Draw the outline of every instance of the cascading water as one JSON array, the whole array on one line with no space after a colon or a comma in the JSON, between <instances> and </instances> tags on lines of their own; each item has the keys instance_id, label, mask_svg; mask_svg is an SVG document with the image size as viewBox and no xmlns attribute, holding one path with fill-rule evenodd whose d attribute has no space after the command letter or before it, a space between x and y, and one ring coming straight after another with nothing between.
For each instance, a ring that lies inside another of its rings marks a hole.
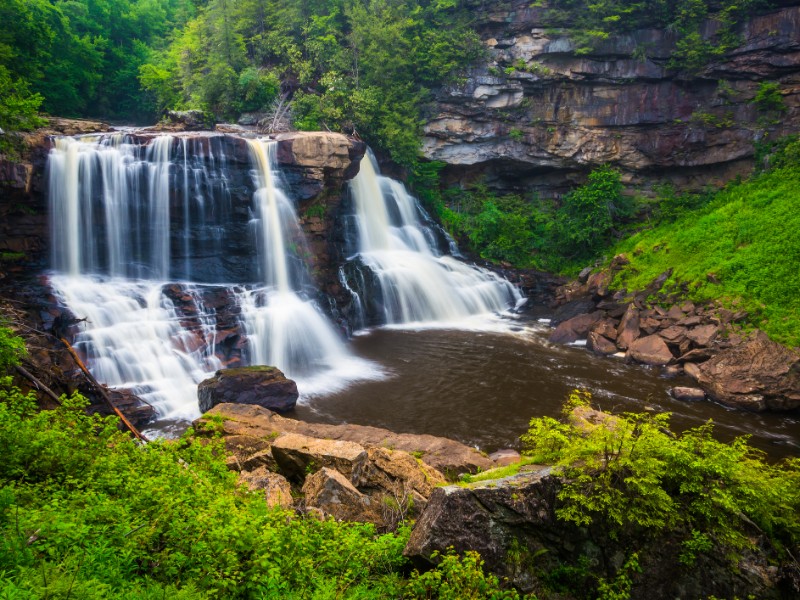
<instances>
[{"instance_id":1,"label":"cascading water","mask_svg":"<svg viewBox=\"0 0 800 600\"><path fill-rule=\"evenodd\" d=\"M86 327L76 336L75 345L84 353L96 379L115 387L126 388L153 405L163 418L189 419L197 415L196 384L223 366L215 353L216 321L213 309L206 308L196 287L187 283L179 287L186 304L180 311L164 289L172 267L170 196L174 188L173 149L178 147L173 136L159 136L146 146L120 133L106 137L57 138L48 164L54 265L57 274L50 279L53 287L72 313L86 319ZM184 228L187 240L193 210L188 175L193 171L194 191L202 195L214 188L223 193L211 194L213 200L224 204L227 200L223 175L190 162L191 147L182 139L184 191Z\"/></svg>"},{"instance_id":2,"label":"cascading water","mask_svg":"<svg viewBox=\"0 0 800 600\"><path fill-rule=\"evenodd\" d=\"M369 299L374 311L381 312L382 321L389 324L422 324L463 325L466 319L504 312L516 305L522 299L519 291L508 282L490 271L469 265L439 252L434 231L421 220L426 214L400 182L379 175L373 156L363 159L359 173L350 185L355 205L358 236L358 258L378 282ZM350 269L351 277L341 277L348 288L365 290L364 275L357 269ZM361 298L368 295L362 291Z\"/></svg>"},{"instance_id":3,"label":"cascading water","mask_svg":"<svg viewBox=\"0 0 800 600\"><path fill-rule=\"evenodd\" d=\"M303 396L338 388L353 380L380 376L372 364L352 357L337 334L311 301L301 298L300 289L309 283L298 251L305 243L291 203L281 190L271 156L275 145L262 140L248 140L256 184L250 220L239 217L247 206L233 207L222 136L135 136L116 134L107 136L57 139L49 161L49 172L54 274L50 281L65 305L78 317L88 319L74 340L98 380L114 387L126 388L153 405L161 418L184 420L198 416L196 384L227 364L274 364L296 380ZM236 181L238 199L253 189L252 181ZM266 286L248 286L258 281Z\"/></svg>"},{"instance_id":4,"label":"cascading water","mask_svg":"<svg viewBox=\"0 0 800 600\"><path fill-rule=\"evenodd\" d=\"M262 267L266 287L244 291L239 295L243 321L248 337L252 364L278 365L288 376L297 380L300 387L306 395L330 389L350 380L376 377L378 373L369 364L352 356L329 323L311 302L302 298L298 293L305 280L305 270L301 260L288 249L304 247L304 241L293 206L280 187L275 162L276 142L260 139L248 140L253 161L256 165L257 190L254 196L254 217L252 221L258 241L259 263Z\"/></svg>"}]
</instances>

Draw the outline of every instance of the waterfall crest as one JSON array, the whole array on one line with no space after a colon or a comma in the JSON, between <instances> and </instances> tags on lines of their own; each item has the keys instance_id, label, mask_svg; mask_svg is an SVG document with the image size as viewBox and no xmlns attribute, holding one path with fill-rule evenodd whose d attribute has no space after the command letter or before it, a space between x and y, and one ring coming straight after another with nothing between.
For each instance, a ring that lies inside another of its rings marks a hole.
<instances>
[{"instance_id":1,"label":"waterfall crest","mask_svg":"<svg viewBox=\"0 0 800 600\"><path fill-rule=\"evenodd\" d=\"M423 220L427 215L401 183L379 174L373 158L371 154L362 161L359 173L350 184L355 206L358 236L358 258L368 269L377 281L371 302L386 324L444 324L457 326L472 317L501 313L515 306L521 298L519 291L507 281L490 271L464 263L438 250L435 232ZM348 288L364 289L364 273L343 279Z\"/></svg>"}]
</instances>

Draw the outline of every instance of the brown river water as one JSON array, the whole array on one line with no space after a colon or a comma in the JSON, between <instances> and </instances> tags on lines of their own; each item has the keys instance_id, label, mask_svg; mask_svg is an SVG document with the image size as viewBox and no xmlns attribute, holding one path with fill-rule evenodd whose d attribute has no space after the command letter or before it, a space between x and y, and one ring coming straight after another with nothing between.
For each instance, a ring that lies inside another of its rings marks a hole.
<instances>
[{"instance_id":1,"label":"brown river water","mask_svg":"<svg viewBox=\"0 0 800 600\"><path fill-rule=\"evenodd\" d=\"M588 388L601 409L613 412L649 410L672 413L672 427L680 431L713 420L717 437L726 440L749 433L752 445L765 451L773 458L800 455L800 419L799 415L755 414L729 409L711 402L688 403L674 400L667 392L674 385L693 385L686 377L666 378L659 369L627 364L620 358L596 356L582 348L549 344L546 340L548 328L535 322L502 324L499 331L465 331L441 329L376 329L352 339L352 352L382 365L388 374L383 380L357 383L339 392L302 401L290 416L313 422L362 424L386 428L392 431L445 436L489 452L506 447L518 447L518 437L525 432L532 416L559 416L563 400L573 388Z\"/></svg>"}]
</instances>

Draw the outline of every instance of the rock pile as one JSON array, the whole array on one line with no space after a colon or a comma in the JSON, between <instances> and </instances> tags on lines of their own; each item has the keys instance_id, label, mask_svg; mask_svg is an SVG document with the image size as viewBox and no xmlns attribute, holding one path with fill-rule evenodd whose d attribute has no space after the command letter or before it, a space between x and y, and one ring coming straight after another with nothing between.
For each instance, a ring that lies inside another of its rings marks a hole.
<instances>
[{"instance_id":1,"label":"rock pile","mask_svg":"<svg viewBox=\"0 0 800 600\"><path fill-rule=\"evenodd\" d=\"M757 411L770 410L791 410L800 407L800 356L770 339L760 330L748 338L737 324L745 320L748 314L710 306L698 306L688 300L665 308L648 300L658 294L671 273L666 271L645 289L632 295L623 290L612 294L609 288L613 272L626 264L628 259L621 255L616 257L608 270L592 274L586 269L576 281L559 289L556 301L557 306L552 323L556 326L549 339L555 343L571 343L584 338L589 350L602 355L624 355L628 360L652 366L666 367L674 374L684 372L695 380L702 389L676 388L672 396L686 400L699 400L706 394L714 400L733 407Z\"/></svg>"},{"instance_id":2,"label":"rock pile","mask_svg":"<svg viewBox=\"0 0 800 600\"><path fill-rule=\"evenodd\" d=\"M391 529L401 522L421 514L435 488L446 483L445 472L452 478L461 473L493 468L496 464L473 449L454 441L427 435L398 434L378 428L353 425L312 424L286 418L257 405L221 403L215 406L194 424L199 436L220 433L230 457L228 467L240 473L240 480L253 490L262 490L270 506L296 507L307 512L349 521L371 522L384 529Z\"/></svg>"}]
</instances>

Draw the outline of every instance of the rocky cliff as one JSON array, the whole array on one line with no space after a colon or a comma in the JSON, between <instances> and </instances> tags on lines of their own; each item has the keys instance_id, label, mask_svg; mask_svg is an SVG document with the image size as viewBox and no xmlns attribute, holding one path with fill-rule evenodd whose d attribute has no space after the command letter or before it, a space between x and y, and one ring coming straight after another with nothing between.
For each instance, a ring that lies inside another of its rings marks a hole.
<instances>
[{"instance_id":1,"label":"rocky cliff","mask_svg":"<svg viewBox=\"0 0 800 600\"><path fill-rule=\"evenodd\" d=\"M798 2L772 3L782 5L749 20L739 31L742 42L738 47L697 73L675 72L666 67L675 46L675 35L665 30L646 29L611 38L590 53L579 56L567 30L552 28L546 8L521 0L482 4L476 10L479 32L487 48L487 59L469 72L463 83L440 90L425 127L424 152L428 159L446 161L445 181L461 183L483 177L495 188L512 191L536 191L545 197L557 195L581 181L590 168L608 162L622 169L626 183L638 186L666 180L683 189L696 189L747 173L753 164L754 144L766 134L773 137L800 130L800 7ZM761 81L777 81L787 109L767 119L753 102ZM706 39L713 34L716 24L710 20L703 29Z\"/></svg>"}]
</instances>

